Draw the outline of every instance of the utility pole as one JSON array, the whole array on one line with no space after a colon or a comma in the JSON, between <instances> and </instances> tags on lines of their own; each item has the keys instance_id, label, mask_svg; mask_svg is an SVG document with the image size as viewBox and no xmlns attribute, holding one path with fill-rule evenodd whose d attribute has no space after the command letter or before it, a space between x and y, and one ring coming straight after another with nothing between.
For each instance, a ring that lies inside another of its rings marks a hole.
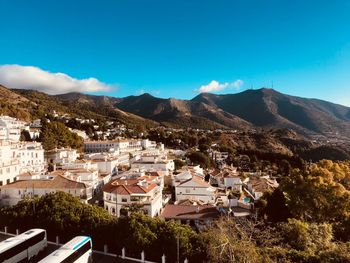
<instances>
[{"instance_id":1,"label":"utility pole","mask_svg":"<svg viewBox=\"0 0 350 263\"><path fill-rule=\"evenodd\" d=\"M33 217L32 215L33 223L33 227L35 224L35 216L36 210L35 212L36 208L35 210L35 204L34 189L34 182L32 185L32 195L33 209Z\"/></svg>"},{"instance_id":2,"label":"utility pole","mask_svg":"<svg viewBox=\"0 0 350 263\"><path fill-rule=\"evenodd\" d=\"M177 236L177 263L180 263L179 254L179 233Z\"/></svg>"}]
</instances>

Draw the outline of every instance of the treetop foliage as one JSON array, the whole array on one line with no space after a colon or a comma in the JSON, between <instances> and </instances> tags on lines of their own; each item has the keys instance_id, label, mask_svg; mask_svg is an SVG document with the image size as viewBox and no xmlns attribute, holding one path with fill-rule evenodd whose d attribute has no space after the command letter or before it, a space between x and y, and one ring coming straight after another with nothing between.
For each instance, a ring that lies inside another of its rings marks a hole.
<instances>
[{"instance_id":1,"label":"treetop foliage","mask_svg":"<svg viewBox=\"0 0 350 263\"><path fill-rule=\"evenodd\" d=\"M39 139L42 143L45 150L50 150L56 148L66 147L70 147L76 149L81 149L83 145L83 139L75 133L71 132L63 123L54 121L52 122L43 122L42 130Z\"/></svg>"}]
</instances>

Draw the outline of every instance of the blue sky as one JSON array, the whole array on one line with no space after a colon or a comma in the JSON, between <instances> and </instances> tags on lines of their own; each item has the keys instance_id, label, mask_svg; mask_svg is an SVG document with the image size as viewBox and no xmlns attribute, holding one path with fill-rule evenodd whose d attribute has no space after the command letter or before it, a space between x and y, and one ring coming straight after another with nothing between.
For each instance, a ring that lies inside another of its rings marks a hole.
<instances>
[{"instance_id":1,"label":"blue sky","mask_svg":"<svg viewBox=\"0 0 350 263\"><path fill-rule=\"evenodd\" d=\"M0 81L13 87L37 87L41 89L51 85L51 94L73 90L118 96L136 95L146 91L160 97L193 98L200 90L212 90L216 93L232 93L251 88L270 87L273 80L275 90L293 95L319 98L350 106L350 1L342 0L323 1L253 0L220 1L192 0L172 1L168 0L152 1L84 0L78 1L0 0L1 19L0 28L0 65L8 65L0 67Z\"/></svg>"}]
</instances>

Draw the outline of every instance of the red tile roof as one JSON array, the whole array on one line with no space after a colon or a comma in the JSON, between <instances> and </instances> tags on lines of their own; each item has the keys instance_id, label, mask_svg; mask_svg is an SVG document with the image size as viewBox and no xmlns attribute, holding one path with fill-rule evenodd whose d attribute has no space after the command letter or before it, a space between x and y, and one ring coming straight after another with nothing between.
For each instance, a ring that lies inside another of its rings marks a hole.
<instances>
[{"instance_id":1,"label":"red tile roof","mask_svg":"<svg viewBox=\"0 0 350 263\"><path fill-rule=\"evenodd\" d=\"M175 205L170 204L166 205L161 215L164 219L177 219L181 220L202 219L202 220L209 219L215 219L220 217L220 213L217 208L212 206L206 205L201 206L185 205Z\"/></svg>"},{"instance_id":2,"label":"red tile roof","mask_svg":"<svg viewBox=\"0 0 350 263\"><path fill-rule=\"evenodd\" d=\"M83 189L87 188L85 184L77 181L71 180L61 175L58 175L52 179L48 179L26 180L20 180L0 187L0 189L7 189L14 188L14 189L21 188L19 189L27 188L31 188L52 189Z\"/></svg>"},{"instance_id":3,"label":"red tile roof","mask_svg":"<svg viewBox=\"0 0 350 263\"><path fill-rule=\"evenodd\" d=\"M113 193L121 195L142 194L144 194L149 192L154 189L157 185L154 183L142 185L142 186L137 183L141 181L140 180L134 179L117 179L107 184L103 187L103 192Z\"/></svg>"},{"instance_id":4,"label":"red tile roof","mask_svg":"<svg viewBox=\"0 0 350 263\"><path fill-rule=\"evenodd\" d=\"M198 176L194 175L193 174L192 178L185 181L179 184L179 186L181 186L186 183L190 181L193 181L204 187L211 187L211 185L202 178Z\"/></svg>"}]
</instances>

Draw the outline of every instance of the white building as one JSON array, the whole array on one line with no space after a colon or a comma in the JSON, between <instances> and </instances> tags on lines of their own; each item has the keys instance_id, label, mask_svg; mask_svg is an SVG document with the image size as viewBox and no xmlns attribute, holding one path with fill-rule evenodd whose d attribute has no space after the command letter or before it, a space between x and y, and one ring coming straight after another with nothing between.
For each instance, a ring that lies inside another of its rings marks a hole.
<instances>
[{"instance_id":1,"label":"white building","mask_svg":"<svg viewBox=\"0 0 350 263\"><path fill-rule=\"evenodd\" d=\"M142 170L146 172L160 171L164 172L165 175L168 175L174 171L175 167L174 161L171 159L167 159L167 157L166 156L158 155L142 155L138 160L138 158L131 163L131 169L138 169Z\"/></svg>"},{"instance_id":2,"label":"white building","mask_svg":"<svg viewBox=\"0 0 350 263\"><path fill-rule=\"evenodd\" d=\"M20 161L21 167L21 173L26 172L40 172L44 171L45 165L46 164L44 158L44 150L41 143L35 142L25 142L21 143L15 144L12 145L13 149L17 152L17 156Z\"/></svg>"},{"instance_id":3,"label":"white building","mask_svg":"<svg viewBox=\"0 0 350 263\"><path fill-rule=\"evenodd\" d=\"M83 183L74 181L67 178L63 176L57 176L51 179L29 180L23 180L11 183L0 187L0 204L4 206L11 206L15 205L20 201L26 198L40 197L48 193L51 193L61 191L68 193L80 198L83 202L87 202L92 196L92 189Z\"/></svg>"},{"instance_id":4,"label":"white building","mask_svg":"<svg viewBox=\"0 0 350 263\"><path fill-rule=\"evenodd\" d=\"M48 163L59 165L65 163L71 163L76 161L79 155L78 156L77 150L68 148L63 148L59 149L55 149L44 152Z\"/></svg>"},{"instance_id":5,"label":"white building","mask_svg":"<svg viewBox=\"0 0 350 263\"><path fill-rule=\"evenodd\" d=\"M147 139L143 140L127 139L117 139L119 140L109 141L95 141L85 142L84 145L84 151L87 153L113 152L115 152L121 153L139 151L145 149L149 149L156 148L157 144L154 142L150 141Z\"/></svg>"},{"instance_id":6,"label":"white building","mask_svg":"<svg viewBox=\"0 0 350 263\"><path fill-rule=\"evenodd\" d=\"M249 178L247 185L248 190L251 194L254 199L257 200L261 198L265 192L272 191L278 187L279 185L275 178L274 180L268 176L264 176L260 177L255 177Z\"/></svg>"},{"instance_id":7,"label":"white building","mask_svg":"<svg viewBox=\"0 0 350 263\"><path fill-rule=\"evenodd\" d=\"M31 128L41 128L42 126L41 119L35 119L37 120L33 120L33 121L30 125Z\"/></svg>"},{"instance_id":8,"label":"white building","mask_svg":"<svg viewBox=\"0 0 350 263\"><path fill-rule=\"evenodd\" d=\"M111 214L118 217L122 215L128 215L130 207L134 205L140 209L144 213L152 217L159 215L163 206L162 197L162 187L157 182L157 178L152 176L135 179L118 179L109 183L103 187L104 208Z\"/></svg>"},{"instance_id":9,"label":"white building","mask_svg":"<svg viewBox=\"0 0 350 263\"><path fill-rule=\"evenodd\" d=\"M31 140L33 140L33 141L39 138L40 134L40 129L36 128L29 128L29 130L28 130Z\"/></svg>"},{"instance_id":10,"label":"white building","mask_svg":"<svg viewBox=\"0 0 350 263\"><path fill-rule=\"evenodd\" d=\"M216 200L216 189L213 187L208 183L203 180L203 178L197 176L193 176L192 178L179 184L175 187L176 201L186 200L187 199L197 201L199 201L203 203L214 204Z\"/></svg>"},{"instance_id":11,"label":"white building","mask_svg":"<svg viewBox=\"0 0 350 263\"><path fill-rule=\"evenodd\" d=\"M44 171L45 166L44 155L44 151L41 144L36 142L14 142L0 141L0 185L4 185L13 182L17 180L17 176L22 173L29 172L39 173Z\"/></svg>"},{"instance_id":12,"label":"white building","mask_svg":"<svg viewBox=\"0 0 350 263\"><path fill-rule=\"evenodd\" d=\"M88 140L89 138L89 137L86 133L86 132L81 130L75 129L73 129L69 128L70 131L77 134L79 136L84 140Z\"/></svg>"},{"instance_id":13,"label":"white building","mask_svg":"<svg viewBox=\"0 0 350 263\"><path fill-rule=\"evenodd\" d=\"M62 163L59 167L64 170L84 169L89 170L98 170L98 165L90 160L76 160L73 162Z\"/></svg>"},{"instance_id":14,"label":"white building","mask_svg":"<svg viewBox=\"0 0 350 263\"><path fill-rule=\"evenodd\" d=\"M242 187L243 183L236 169L236 168L227 167L225 168L220 170L216 170L210 173L210 183L214 185L216 185L221 188L230 189L240 192L242 191Z\"/></svg>"},{"instance_id":15,"label":"white building","mask_svg":"<svg viewBox=\"0 0 350 263\"><path fill-rule=\"evenodd\" d=\"M15 160L11 161L0 161L0 186L16 181L18 175L20 170L20 165L19 160Z\"/></svg>"},{"instance_id":16,"label":"white building","mask_svg":"<svg viewBox=\"0 0 350 263\"><path fill-rule=\"evenodd\" d=\"M21 131L26 128L26 122L18 120L18 119L7 116L0 115L0 140L5 140L18 142L20 139Z\"/></svg>"},{"instance_id":17,"label":"white building","mask_svg":"<svg viewBox=\"0 0 350 263\"><path fill-rule=\"evenodd\" d=\"M96 153L94 154L87 154L83 157L89 160L90 160L97 165L97 169L98 169L100 173L116 174L118 171L118 167L123 166L129 166L129 161L130 157L128 153L117 154L105 153Z\"/></svg>"},{"instance_id":18,"label":"white building","mask_svg":"<svg viewBox=\"0 0 350 263\"><path fill-rule=\"evenodd\" d=\"M193 175L191 171L186 170L184 171L183 171L177 174L172 176L172 181L171 185L174 186L175 186L183 182L187 181L191 179Z\"/></svg>"}]
</instances>

